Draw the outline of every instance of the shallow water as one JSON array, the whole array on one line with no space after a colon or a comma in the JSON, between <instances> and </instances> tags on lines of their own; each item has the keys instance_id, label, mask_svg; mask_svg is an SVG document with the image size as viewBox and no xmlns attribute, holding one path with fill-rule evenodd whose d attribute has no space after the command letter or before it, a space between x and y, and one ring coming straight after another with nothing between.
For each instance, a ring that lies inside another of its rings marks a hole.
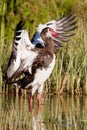
<instances>
[{"instance_id":1,"label":"shallow water","mask_svg":"<svg viewBox=\"0 0 87 130\"><path fill-rule=\"evenodd\" d=\"M60 96L56 95L48 95L46 94L42 96L41 107L41 109L39 113L38 110L36 96L34 97L33 108L32 112L30 112L29 107L29 99L28 94L26 97L22 95L18 96L13 94L0 94L0 130L87 130L87 97L85 96L78 97L78 96L73 97L68 95L64 95Z\"/></svg>"}]
</instances>

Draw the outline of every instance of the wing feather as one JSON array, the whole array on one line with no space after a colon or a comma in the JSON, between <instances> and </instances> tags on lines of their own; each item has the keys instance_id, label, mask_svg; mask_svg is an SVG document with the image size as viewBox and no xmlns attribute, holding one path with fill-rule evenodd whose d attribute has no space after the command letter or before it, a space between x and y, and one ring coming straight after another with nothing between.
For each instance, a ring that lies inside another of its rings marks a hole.
<instances>
[{"instance_id":1,"label":"wing feather","mask_svg":"<svg viewBox=\"0 0 87 130\"><path fill-rule=\"evenodd\" d=\"M40 37L40 35L43 29L47 27L50 28L55 31L55 32L56 33L52 32L55 34L52 34L51 38L53 39L54 43L56 43L56 47L57 45L57 41L58 43L58 48L60 46L59 43L62 44L62 42L68 42L70 40L70 36L71 37L75 34L74 31L77 27L76 25L77 21L76 20L76 16L75 16L71 13L67 15L60 19L56 19L52 20L45 24L41 24L37 27L37 31ZM34 36L36 37L34 37L35 41L37 41L38 37ZM41 43L43 42L41 41L40 41ZM56 36L55 33L57 34Z\"/></svg>"},{"instance_id":2,"label":"wing feather","mask_svg":"<svg viewBox=\"0 0 87 130\"><path fill-rule=\"evenodd\" d=\"M53 35L51 37L55 42L56 40L56 45L58 41L58 47L60 42L61 45L62 43L63 42L68 42L70 40L70 36L71 37L75 34L74 31L77 27L76 25L77 21L76 22L76 17L72 15L74 14L70 13L70 14L60 19L56 19L49 22L47 24L48 27L53 29L58 35L57 36Z\"/></svg>"},{"instance_id":3,"label":"wing feather","mask_svg":"<svg viewBox=\"0 0 87 130\"><path fill-rule=\"evenodd\" d=\"M32 56L32 51L30 50L34 49L34 44L33 46L29 39L28 35L28 31L24 30L23 31L23 27L24 23L21 21L17 24L16 29L16 31L14 36L13 45L12 52L8 63L7 70L7 78L8 80L13 78L14 77L18 77L21 73L23 71L26 69L27 69L27 64L29 64L30 66L31 62L30 64L28 63L27 62L26 59L30 60L27 58ZM24 61L27 63L23 64L25 63L22 64L22 61Z\"/></svg>"}]
</instances>

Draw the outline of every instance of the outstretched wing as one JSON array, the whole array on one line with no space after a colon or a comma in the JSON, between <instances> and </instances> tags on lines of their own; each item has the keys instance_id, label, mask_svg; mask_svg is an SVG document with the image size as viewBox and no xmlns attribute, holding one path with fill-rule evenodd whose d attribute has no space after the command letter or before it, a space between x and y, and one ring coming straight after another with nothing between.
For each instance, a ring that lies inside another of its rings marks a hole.
<instances>
[{"instance_id":1,"label":"outstretched wing","mask_svg":"<svg viewBox=\"0 0 87 130\"><path fill-rule=\"evenodd\" d=\"M70 37L74 35L76 33L72 32L78 27L76 25L77 21L75 20L75 16L74 16L71 14L68 15L61 19L56 20L58 19L54 20L52 21L54 22L50 22L47 24L51 29L50 30L52 33L52 39L56 42L58 42L59 46L60 44L61 46L62 42L68 42Z\"/></svg>"},{"instance_id":2,"label":"outstretched wing","mask_svg":"<svg viewBox=\"0 0 87 130\"><path fill-rule=\"evenodd\" d=\"M58 48L63 46L62 42L68 42L70 38L70 37L74 35L74 32L72 32L76 29L77 25L76 27L77 20L76 22L75 16L73 16L70 12L70 14L60 19L56 19L49 22L45 24L40 24L37 28L37 30L34 35L32 39L32 43L36 45L38 48L38 44L42 46L43 48L44 42L40 37L40 35L43 29L47 27L49 27L50 30L52 35L51 36L51 37L53 40L55 44L55 46L59 47Z\"/></svg>"},{"instance_id":3,"label":"outstretched wing","mask_svg":"<svg viewBox=\"0 0 87 130\"><path fill-rule=\"evenodd\" d=\"M12 60L16 60L17 59L17 55L18 49L17 51L18 47L18 44L20 44L20 41L22 32L18 30L22 30L20 29L24 26L23 25L22 21L21 21L17 24L15 33L13 42L13 46L10 58L8 64L8 68L10 65Z\"/></svg>"},{"instance_id":4,"label":"outstretched wing","mask_svg":"<svg viewBox=\"0 0 87 130\"><path fill-rule=\"evenodd\" d=\"M29 39L28 35L28 31L24 30L23 29L23 25L24 25L22 21L21 21L17 24L16 29L16 30L14 38L12 52L8 63L7 72L7 78L10 79L16 74L14 73L17 73L21 65L21 71L25 69L26 67L25 62L26 64L25 60L28 59L26 58L32 55L31 50L32 49L34 48L34 44L33 46Z\"/></svg>"}]
</instances>

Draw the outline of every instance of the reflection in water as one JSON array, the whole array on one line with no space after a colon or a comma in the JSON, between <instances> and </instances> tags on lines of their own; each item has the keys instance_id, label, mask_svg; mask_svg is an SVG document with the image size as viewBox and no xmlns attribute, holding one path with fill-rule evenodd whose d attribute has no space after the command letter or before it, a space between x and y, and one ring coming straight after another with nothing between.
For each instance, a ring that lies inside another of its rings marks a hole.
<instances>
[{"instance_id":1,"label":"reflection in water","mask_svg":"<svg viewBox=\"0 0 87 130\"><path fill-rule=\"evenodd\" d=\"M86 130L87 128L87 98L86 96L80 97L75 97L64 95L60 97L57 95L52 96L46 95L44 95L42 99L41 110L42 111L38 112L37 104L37 100L34 100L33 109L31 113L29 110L29 100L28 95L25 97L21 95L22 96L16 96L13 94L6 94L8 95L1 94L0 97L0 129L5 130Z\"/></svg>"}]
</instances>

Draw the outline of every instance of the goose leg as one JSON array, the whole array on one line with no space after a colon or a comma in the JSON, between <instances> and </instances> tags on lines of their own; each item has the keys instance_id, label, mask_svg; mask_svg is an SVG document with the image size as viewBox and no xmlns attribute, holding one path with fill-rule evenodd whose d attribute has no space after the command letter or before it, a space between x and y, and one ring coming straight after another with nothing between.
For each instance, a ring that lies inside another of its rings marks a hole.
<instances>
[{"instance_id":1,"label":"goose leg","mask_svg":"<svg viewBox=\"0 0 87 130\"><path fill-rule=\"evenodd\" d=\"M33 85L30 96L29 102L30 104L29 103L30 107L30 111L32 112L33 100L33 96L38 87L37 83L36 85ZM32 85L31 84L31 86L32 86Z\"/></svg>"},{"instance_id":2,"label":"goose leg","mask_svg":"<svg viewBox=\"0 0 87 130\"><path fill-rule=\"evenodd\" d=\"M38 107L38 112L40 112L41 108L41 95L39 94L37 95Z\"/></svg>"},{"instance_id":3,"label":"goose leg","mask_svg":"<svg viewBox=\"0 0 87 130\"><path fill-rule=\"evenodd\" d=\"M30 107L30 112L32 112L32 108L33 104L32 106L33 102L33 99L31 94L30 97L29 103Z\"/></svg>"},{"instance_id":4,"label":"goose leg","mask_svg":"<svg viewBox=\"0 0 87 130\"><path fill-rule=\"evenodd\" d=\"M41 108L41 95L43 90L43 86L45 85L42 84L38 86L38 93L37 97L38 105L38 112L40 112Z\"/></svg>"}]
</instances>

